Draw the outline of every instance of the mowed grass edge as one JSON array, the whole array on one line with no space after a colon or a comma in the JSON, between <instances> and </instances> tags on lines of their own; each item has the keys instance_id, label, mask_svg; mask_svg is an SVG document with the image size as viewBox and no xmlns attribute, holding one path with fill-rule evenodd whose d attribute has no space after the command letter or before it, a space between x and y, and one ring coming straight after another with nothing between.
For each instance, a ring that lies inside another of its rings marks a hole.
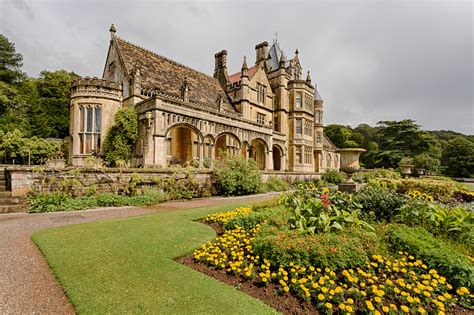
<instances>
[{"instance_id":1,"label":"mowed grass edge","mask_svg":"<svg viewBox=\"0 0 474 315\"><path fill-rule=\"evenodd\" d=\"M87 223L40 230L32 235L33 240L41 250L53 272L78 313L83 314L122 314L126 313L183 314L275 314L275 311L261 302L231 287L176 262L173 259L190 253L200 245L215 238L215 231L207 225L192 221L213 213L231 210L243 204L229 205L161 213L131 218Z\"/></svg>"}]
</instances>

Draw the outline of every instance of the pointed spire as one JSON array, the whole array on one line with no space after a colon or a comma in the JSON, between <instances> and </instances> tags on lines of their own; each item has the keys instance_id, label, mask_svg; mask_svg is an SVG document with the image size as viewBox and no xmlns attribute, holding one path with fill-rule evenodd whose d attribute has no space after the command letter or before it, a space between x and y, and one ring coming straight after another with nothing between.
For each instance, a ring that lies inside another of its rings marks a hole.
<instances>
[{"instance_id":1,"label":"pointed spire","mask_svg":"<svg viewBox=\"0 0 474 315\"><path fill-rule=\"evenodd\" d=\"M246 61L246 57L244 54L243 66L242 64L242 69L247 69L248 71L247 59Z\"/></svg>"},{"instance_id":2,"label":"pointed spire","mask_svg":"<svg viewBox=\"0 0 474 315\"><path fill-rule=\"evenodd\" d=\"M311 80L310 71L308 71L307 74L306 82L309 84L311 84Z\"/></svg>"},{"instance_id":3,"label":"pointed spire","mask_svg":"<svg viewBox=\"0 0 474 315\"><path fill-rule=\"evenodd\" d=\"M244 54L243 66L242 64L241 73L241 77L248 77L248 67L246 59L246 57Z\"/></svg>"},{"instance_id":4,"label":"pointed spire","mask_svg":"<svg viewBox=\"0 0 474 315\"><path fill-rule=\"evenodd\" d=\"M298 49L296 49L295 54L296 55L300 54L299 53Z\"/></svg>"}]
</instances>

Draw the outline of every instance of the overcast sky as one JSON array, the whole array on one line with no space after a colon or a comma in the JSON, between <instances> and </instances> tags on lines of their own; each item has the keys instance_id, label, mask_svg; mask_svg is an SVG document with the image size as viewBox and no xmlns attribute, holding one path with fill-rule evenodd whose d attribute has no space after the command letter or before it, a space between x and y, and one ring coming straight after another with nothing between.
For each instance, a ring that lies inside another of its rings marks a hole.
<instances>
[{"instance_id":1,"label":"overcast sky","mask_svg":"<svg viewBox=\"0 0 474 315\"><path fill-rule=\"evenodd\" d=\"M271 44L277 31L279 44L288 57L292 57L297 47L304 71L310 70L312 78L325 102L325 124L337 123L355 126L360 123L374 124L381 120L414 119L426 129L449 129L474 135L473 60L473 3L469 1L446 0L442 1L271 1L153 1L17 0L0 0L0 32L9 38L24 57L24 71L34 77L44 69L50 70L65 69L86 76L101 76L109 42L109 26L115 22L118 36L203 72L213 75L214 53L227 48L229 73L237 72L241 67L243 56L247 55L249 63L255 61L255 45L265 40Z\"/></svg>"}]
</instances>

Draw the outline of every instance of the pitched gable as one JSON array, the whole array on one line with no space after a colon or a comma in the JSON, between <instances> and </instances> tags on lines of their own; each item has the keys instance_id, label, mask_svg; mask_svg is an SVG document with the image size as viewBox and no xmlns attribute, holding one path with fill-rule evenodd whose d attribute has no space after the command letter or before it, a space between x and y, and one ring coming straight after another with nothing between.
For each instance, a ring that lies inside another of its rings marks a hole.
<instances>
[{"instance_id":1,"label":"pitched gable","mask_svg":"<svg viewBox=\"0 0 474 315\"><path fill-rule=\"evenodd\" d=\"M216 79L205 74L187 67L169 59L119 38L115 37L114 39L119 51L125 67L128 74L132 73L135 66L140 69L142 86L145 88L157 88L166 93L177 97L181 97L181 89L185 78L189 85L189 100L200 103L211 104L218 108L217 100L220 96L223 101L223 106L226 111L235 111L230 102L225 92Z\"/></svg>"}]
</instances>

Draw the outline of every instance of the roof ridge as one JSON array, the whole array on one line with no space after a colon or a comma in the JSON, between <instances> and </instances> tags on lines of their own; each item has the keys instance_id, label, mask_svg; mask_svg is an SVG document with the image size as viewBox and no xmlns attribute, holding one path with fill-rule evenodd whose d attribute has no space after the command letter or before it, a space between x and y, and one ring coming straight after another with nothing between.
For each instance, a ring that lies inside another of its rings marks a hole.
<instances>
[{"instance_id":1,"label":"roof ridge","mask_svg":"<svg viewBox=\"0 0 474 315\"><path fill-rule=\"evenodd\" d=\"M122 41L137 48L141 49L156 56L166 60L176 65L181 66L188 69L205 76L209 78L217 81L217 79L205 73L190 67L178 62L167 57L159 54L149 49L143 47L139 45L133 43L118 36L115 36L117 39Z\"/></svg>"}]
</instances>

